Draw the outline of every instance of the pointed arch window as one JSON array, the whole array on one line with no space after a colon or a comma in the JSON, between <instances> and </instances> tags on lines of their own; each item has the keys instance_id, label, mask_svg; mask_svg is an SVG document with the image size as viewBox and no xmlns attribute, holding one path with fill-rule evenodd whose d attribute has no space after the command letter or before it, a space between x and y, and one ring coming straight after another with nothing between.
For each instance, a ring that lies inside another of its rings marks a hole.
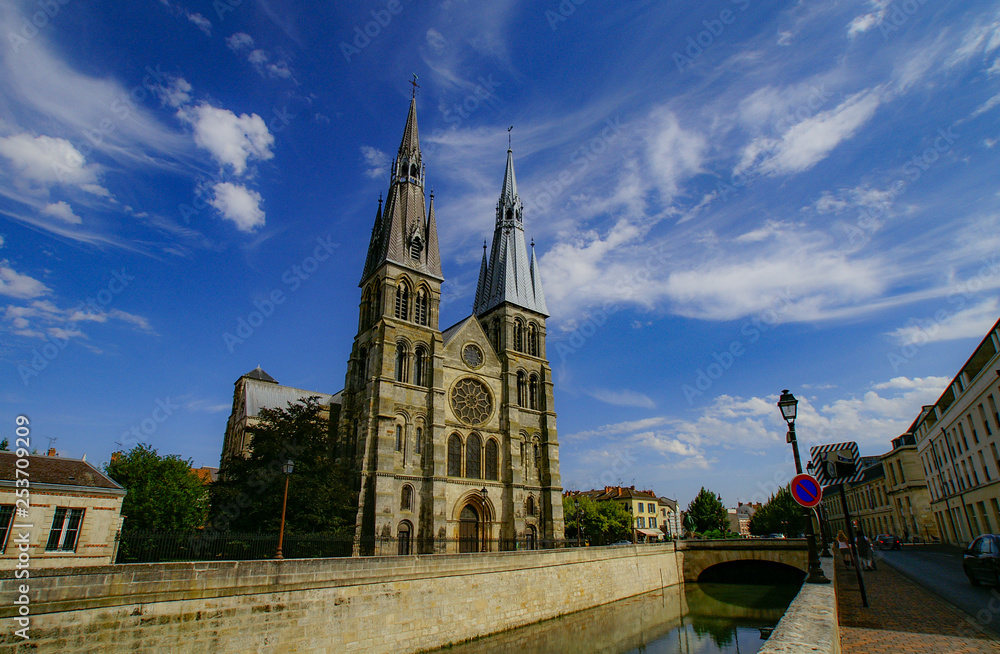
<instances>
[{"instance_id":1,"label":"pointed arch window","mask_svg":"<svg viewBox=\"0 0 1000 654\"><path fill-rule=\"evenodd\" d=\"M518 406L525 407L527 406L527 385L525 373L522 371L517 372L517 402Z\"/></svg>"},{"instance_id":2,"label":"pointed arch window","mask_svg":"<svg viewBox=\"0 0 1000 654\"><path fill-rule=\"evenodd\" d=\"M524 352L524 322L517 318L514 323L514 350L520 352Z\"/></svg>"},{"instance_id":3,"label":"pointed arch window","mask_svg":"<svg viewBox=\"0 0 1000 654\"><path fill-rule=\"evenodd\" d=\"M397 424L395 430L395 449L398 453L403 451L403 428L401 424Z\"/></svg>"},{"instance_id":4,"label":"pointed arch window","mask_svg":"<svg viewBox=\"0 0 1000 654\"><path fill-rule=\"evenodd\" d=\"M416 323L420 325L427 326L428 324L428 294L426 288L421 287L416 294L414 309L414 318Z\"/></svg>"},{"instance_id":5,"label":"pointed arch window","mask_svg":"<svg viewBox=\"0 0 1000 654\"><path fill-rule=\"evenodd\" d=\"M396 318L403 320L409 320L409 288L406 282L400 282L396 289L395 310L394 314Z\"/></svg>"},{"instance_id":6,"label":"pointed arch window","mask_svg":"<svg viewBox=\"0 0 1000 654\"><path fill-rule=\"evenodd\" d=\"M428 359L426 350L421 344L415 348L414 355L414 372L413 383L418 386L424 386L428 385Z\"/></svg>"},{"instance_id":7,"label":"pointed arch window","mask_svg":"<svg viewBox=\"0 0 1000 654\"><path fill-rule=\"evenodd\" d=\"M358 382L363 386L366 382L368 371L368 353L365 347L359 348L357 356L356 369L358 373Z\"/></svg>"},{"instance_id":8,"label":"pointed arch window","mask_svg":"<svg viewBox=\"0 0 1000 654\"><path fill-rule=\"evenodd\" d=\"M541 452L539 443L538 443L537 438L533 444L533 452L534 466L536 471L540 470L541 466Z\"/></svg>"},{"instance_id":9,"label":"pointed arch window","mask_svg":"<svg viewBox=\"0 0 1000 654\"><path fill-rule=\"evenodd\" d=\"M536 512L534 499L533 496L529 495L526 500L525 507L527 517L528 516L534 516Z\"/></svg>"},{"instance_id":10,"label":"pointed arch window","mask_svg":"<svg viewBox=\"0 0 1000 654\"><path fill-rule=\"evenodd\" d=\"M489 480L499 480L498 471L499 447L495 439L491 439L487 441L485 451L485 478Z\"/></svg>"},{"instance_id":11,"label":"pointed arch window","mask_svg":"<svg viewBox=\"0 0 1000 654\"><path fill-rule=\"evenodd\" d=\"M395 362L396 374L396 381L405 383L408 382L408 351L405 343L399 342L396 347L396 358Z\"/></svg>"},{"instance_id":12,"label":"pointed arch window","mask_svg":"<svg viewBox=\"0 0 1000 654\"><path fill-rule=\"evenodd\" d=\"M415 454L421 454L422 452L423 428L418 426L415 431L415 449L414 447Z\"/></svg>"},{"instance_id":13,"label":"pointed arch window","mask_svg":"<svg viewBox=\"0 0 1000 654\"><path fill-rule=\"evenodd\" d=\"M462 442L460 438L456 433L450 436L448 443L448 476L461 477Z\"/></svg>"},{"instance_id":14,"label":"pointed arch window","mask_svg":"<svg viewBox=\"0 0 1000 654\"><path fill-rule=\"evenodd\" d=\"M400 506L400 510L405 511L412 511L413 488L408 484L403 486L401 493Z\"/></svg>"},{"instance_id":15,"label":"pointed arch window","mask_svg":"<svg viewBox=\"0 0 1000 654\"><path fill-rule=\"evenodd\" d=\"M537 375L533 374L529 377L528 388L528 408L535 410L539 409L538 398L538 379Z\"/></svg>"},{"instance_id":16,"label":"pointed arch window","mask_svg":"<svg viewBox=\"0 0 1000 654\"><path fill-rule=\"evenodd\" d=\"M423 248L422 241L418 233L411 238L410 253L411 259L419 261Z\"/></svg>"},{"instance_id":17,"label":"pointed arch window","mask_svg":"<svg viewBox=\"0 0 1000 654\"><path fill-rule=\"evenodd\" d=\"M465 476L469 478L478 479L482 478L481 471L482 446L480 437L474 433L468 437L466 447L466 472Z\"/></svg>"},{"instance_id":18,"label":"pointed arch window","mask_svg":"<svg viewBox=\"0 0 1000 654\"><path fill-rule=\"evenodd\" d=\"M527 335L527 353L533 356L538 356L539 352L538 341L538 329L534 322L528 324Z\"/></svg>"},{"instance_id":19,"label":"pointed arch window","mask_svg":"<svg viewBox=\"0 0 1000 654\"><path fill-rule=\"evenodd\" d=\"M367 329L371 323L372 305L372 289L370 285L365 290L362 297L360 313L359 331Z\"/></svg>"}]
</instances>

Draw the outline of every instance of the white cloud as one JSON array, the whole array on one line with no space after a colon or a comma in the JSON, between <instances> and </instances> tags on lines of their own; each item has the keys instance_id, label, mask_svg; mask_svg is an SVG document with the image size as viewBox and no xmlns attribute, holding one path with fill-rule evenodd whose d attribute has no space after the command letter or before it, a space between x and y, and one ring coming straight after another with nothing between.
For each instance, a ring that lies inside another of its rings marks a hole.
<instances>
[{"instance_id":1,"label":"white cloud","mask_svg":"<svg viewBox=\"0 0 1000 654\"><path fill-rule=\"evenodd\" d=\"M388 169L389 159L386 153L371 146L364 145L360 149L364 163L367 167L364 173L369 177L375 179L382 179L386 174Z\"/></svg>"},{"instance_id":2,"label":"white cloud","mask_svg":"<svg viewBox=\"0 0 1000 654\"><path fill-rule=\"evenodd\" d=\"M192 87L184 78L178 77L171 77L167 86L159 86L154 88L164 104L177 108L190 102Z\"/></svg>"},{"instance_id":3,"label":"white cloud","mask_svg":"<svg viewBox=\"0 0 1000 654\"><path fill-rule=\"evenodd\" d=\"M665 202L677 195L681 183L700 171L707 146L705 138L699 133L682 128L676 115L671 111L655 110L651 116L651 132L648 142L647 155L650 161L656 180Z\"/></svg>"},{"instance_id":4,"label":"white cloud","mask_svg":"<svg viewBox=\"0 0 1000 654\"><path fill-rule=\"evenodd\" d=\"M29 299L39 297L47 294L52 291L41 282L27 275L19 274L9 266L9 261L0 259L0 295L23 299Z\"/></svg>"},{"instance_id":5,"label":"white cloud","mask_svg":"<svg viewBox=\"0 0 1000 654\"><path fill-rule=\"evenodd\" d=\"M226 39L226 43L229 48L235 52L241 52L247 50L252 49L254 45L254 39L249 35L242 32L236 32Z\"/></svg>"},{"instance_id":6,"label":"white cloud","mask_svg":"<svg viewBox=\"0 0 1000 654\"><path fill-rule=\"evenodd\" d=\"M272 54L263 48L254 48L254 39L245 33L239 32L232 35L226 39L227 46L234 52L241 54L245 53L248 62L252 64L259 74L266 77L286 79L292 79L293 75L288 62L284 57L280 57L272 63Z\"/></svg>"},{"instance_id":7,"label":"white cloud","mask_svg":"<svg viewBox=\"0 0 1000 654\"><path fill-rule=\"evenodd\" d=\"M233 222L240 231L249 232L265 224L265 213L259 208L262 198L260 194L243 186L225 182L214 184L214 196L209 203L216 208L224 218Z\"/></svg>"},{"instance_id":8,"label":"white cloud","mask_svg":"<svg viewBox=\"0 0 1000 654\"><path fill-rule=\"evenodd\" d=\"M922 345L927 343L968 338L982 338L994 324L1000 314L1000 300L994 297L985 300L975 306L952 313L941 321L931 317L924 319L916 320L904 327L898 328L889 334L899 345L915 344Z\"/></svg>"},{"instance_id":9,"label":"white cloud","mask_svg":"<svg viewBox=\"0 0 1000 654\"><path fill-rule=\"evenodd\" d=\"M256 114L238 116L232 111L214 107L206 103L202 103L193 108L183 108L178 111L178 116L193 126L196 145L209 151L215 160L222 166L231 166L235 174L241 175L246 171L248 159L269 160L273 155L270 149L274 143L274 139L263 119Z\"/></svg>"},{"instance_id":10,"label":"white cloud","mask_svg":"<svg viewBox=\"0 0 1000 654\"><path fill-rule=\"evenodd\" d=\"M428 29L426 35L426 40L429 46L435 51L440 52L444 48L446 41L442 34L437 30L433 28Z\"/></svg>"},{"instance_id":11,"label":"white cloud","mask_svg":"<svg viewBox=\"0 0 1000 654\"><path fill-rule=\"evenodd\" d=\"M744 174L753 167L759 167L760 172L766 174L786 174L799 173L811 168L823 159L842 142L850 138L873 117L881 102L878 90L869 90L852 95L836 108L805 119L791 127L778 139L764 137L753 140L744 150L743 158L735 173Z\"/></svg>"},{"instance_id":12,"label":"white cloud","mask_svg":"<svg viewBox=\"0 0 1000 654\"><path fill-rule=\"evenodd\" d=\"M870 9L870 13L859 15L852 20L848 27L848 36L852 38L864 33L882 23L892 0L869 0L868 4Z\"/></svg>"},{"instance_id":13,"label":"white cloud","mask_svg":"<svg viewBox=\"0 0 1000 654\"><path fill-rule=\"evenodd\" d=\"M212 24L209 20L199 13L187 13L188 20L197 26L202 32L208 36L211 36Z\"/></svg>"},{"instance_id":14,"label":"white cloud","mask_svg":"<svg viewBox=\"0 0 1000 654\"><path fill-rule=\"evenodd\" d=\"M22 133L7 137L0 137L0 154L8 159L23 178L46 185L53 184L61 184L72 185L95 195L108 195L108 191L98 184L99 167L93 164L87 165L83 155L67 140L43 135L34 137L26 133Z\"/></svg>"},{"instance_id":15,"label":"white cloud","mask_svg":"<svg viewBox=\"0 0 1000 654\"><path fill-rule=\"evenodd\" d=\"M71 206L66 201L60 201L56 203L47 204L42 210L43 214L55 217L70 224L82 224L82 219L74 213Z\"/></svg>"},{"instance_id":16,"label":"white cloud","mask_svg":"<svg viewBox=\"0 0 1000 654\"><path fill-rule=\"evenodd\" d=\"M589 395L602 402L617 406L622 406L646 408L650 409L655 408L655 404L651 398L644 394L635 391L627 390L616 391L605 389L598 389L588 393Z\"/></svg>"}]
</instances>

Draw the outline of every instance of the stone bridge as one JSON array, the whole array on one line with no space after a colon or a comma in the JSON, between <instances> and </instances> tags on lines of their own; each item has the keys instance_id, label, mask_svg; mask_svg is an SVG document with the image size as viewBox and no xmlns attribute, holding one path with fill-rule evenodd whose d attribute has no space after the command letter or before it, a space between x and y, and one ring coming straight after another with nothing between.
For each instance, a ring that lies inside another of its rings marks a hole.
<instances>
[{"instance_id":1,"label":"stone bridge","mask_svg":"<svg viewBox=\"0 0 1000 654\"><path fill-rule=\"evenodd\" d=\"M752 571L752 567L740 564L764 563L761 568L789 567L805 573L808 569L807 543L805 539L732 539L730 540L685 540L676 542L676 549L685 582L698 581L703 574L715 566L724 566L728 568ZM720 567L714 571L719 573L726 568Z\"/></svg>"}]
</instances>

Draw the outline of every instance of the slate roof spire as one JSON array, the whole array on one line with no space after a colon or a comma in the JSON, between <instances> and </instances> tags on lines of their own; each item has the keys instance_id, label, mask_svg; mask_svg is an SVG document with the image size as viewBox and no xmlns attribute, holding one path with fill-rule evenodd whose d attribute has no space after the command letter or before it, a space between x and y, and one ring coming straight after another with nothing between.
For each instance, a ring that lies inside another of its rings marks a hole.
<instances>
[{"instance_id":1,"label":"slate roof spire","mask_svg":"<svg viewBox=\"0 0 1000 654\"><path fill-rule=\"evenodd\" d=\"M512 150L508 148L506 167L500 197L498 202L494 235L489 258L484 255L473 310L476 315L481 315L506 302L543 315L548 316L541 280L533 250L529 261L524 235L523 218L523 208L517 189Z\"/></svg>"},{"instance_id":2,"label":"slate roof spire","mask_svg":"<svg viewBox=\"0 0 1000 654\"><path fill-rule=\"evenodd\" d=\"M411 99L407 119L399 149L393 162L389 189L386 195L384 207L380 206L377 212L361 282L362 285L387 262L443 280L432 196L429 214L426 206L424 190L425 174L419 142L416 111L415 93Z\"/></svg>"}]
</instances>

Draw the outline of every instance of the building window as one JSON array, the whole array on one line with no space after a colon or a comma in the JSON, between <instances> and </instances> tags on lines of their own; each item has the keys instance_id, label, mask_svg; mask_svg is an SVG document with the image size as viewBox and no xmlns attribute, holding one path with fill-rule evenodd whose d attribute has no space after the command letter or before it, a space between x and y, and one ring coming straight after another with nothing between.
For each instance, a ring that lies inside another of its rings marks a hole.
<instances>
[{"instance_id":1,"label":"building window","mask_svg":"<svg viewBox=\"0 0 1000 654\"><path fill-rule=\"evenodd\" d=\"M405 383L408 382L408 354L406 345L403 343L398 343L396 349L396 381Z\"/></svg>"},{"instance_id":2,"label":"building window","mask_svg":"<svg viewBox=\"0 0 1000 654\"><path fill-rule=\"evenodd\" d=\"M409 290L407 284L401 281L396 290L395 309L394 314L396 318L403 320L408 320L409 316Z\"/></svg>"},{"instance_id":3,"label":"building window","mask_svg":"<svg viewBox=\"0 0 1000 654\"><path fill-rule=\"evenodd\" d=\"M541 454L539 445L536 441L533 445L533 451L534 465L536 470L540 470L541 466Z\"/></svg>"},{"instance_id":4,"label":"building window","mask_svg":"<svg viewBox=\"0 0 1000 654\"><path fill-rule=\"evenodd\" d=\"M421 427L417 427L415 431L415 454L422 454L422 449L423 431Z\"/></svg>"},{"instance_id":5,"label":"building window","mask_svg":"<svg viewBox=\"0 0 1000 654\"><path fill-rule=\"evenodd\" d=\"M487 441L485 451L485 478L491 480L498 480L498 468L499 448L496 440L492 439Z\"/></svg>"},{"instance_id":6,"label":"building window","mask_svg":"<svg viewBox=\"0 0 1000 654\"><path fill-rule=\"evenodd\" d=\"M401 492L400 509L402 511L412 511L412 502L413 490L410 485L404 485Z\"/></svg>"},{"instance_id":7,"label":"building window","mask_svg":"<svg viewBox=\"0 0 1000 654\"><path fill-rule=\"evenodd\" d=\"M536 375L532 374L529 379L528 388L528 405L530 409L538 409L538 379Z\"/></svg>"},{"instance_id":8,"label":"building window","mask_svg":"<svg viewBox=\"0 0 1000 654\"><path fill-rule=\"evenodd\" d=\"M414 309L415 317L415 322L420 325L426 326L428 323L428 299L426 290L422 288L417 292Z\"/></svg>"},{"instance_id":9,"label":"building window","mask_svg":"<svg viewBox=\"0 0 1000 654\"><path fill-rule=\"evenodd\" d=\"M519 319L515 319L514 324L514 350L520 352L524 352L524 323Z\"/></svg>"},{"instance_id":10,"label":"building window","mask_svg":"<svg viewBox=\"0 0 1000 654\"><path fill-rule=\"evenodd\" d=\"M397 531L398 549L398 555L409 555L411 552L411 539L412 529L410 523L406 521L399 524Z\"/></svg>"},{"instance_id":11,"label":"building window","mask_svg":"<svg viewBox=\"0 0 1000 654\"><path fill-rule=\"evenodd\" d=\"M422 346L416 346L414 354L414 384L420 386L424 386L428 385L428 379L427 368L428 360L425 348Z\"/></svg>"},{"instance_id":12,"label":"building window","mask_svg":"<svg viewBox=\"0 0 1000 654\"><path fill-rule=\"evenodd\" d=\"M654 504L650 503L648 504L647 505L647 509L649 513L654 514L656 513L655 509Z\"/></svg>"},{"instance_id":13,"label":"building window","mask_svg":"<svg viewBox=\"0 0 1000 654\"><path fill-rule=\"evenodd\" d=\"M981 402L978 406L978 410L980 418L986 432L987 437L992 436L992 429L989 420L986 415L983 404Z\"/></svg>"},{"instance_id":14,"label":"building window","mask_svg":"<svg viewBox=\"0 0 1000 654\"><path fill-rule=\"evenodd\" d=\"M529 495L526 500L526 515L531 516L535 516L535 503L533 497Z\"/></svg>"},{"instance_id":15,"label":"building window","mask_svg":"<svg viewBox=\"0 0 1000 654\"><path fill-rule=\"evenodd\" d=\"M59 507L55 512L50 533L46 547L46 551L75 551L77 540L84 511L83 509L70 509Z\"/></svg>"},{"instance_id":16,"label":"building window","mask_svg":"<svg viewBox=\"0 0 1000 654\"><path fill-rule=\"evenodd\" d=\"M5 551L14 512L14 505L0 505L0 553Z\"/></svg>"},{"instance_id":17,"label":"building window","mask_svg":"<svg viewBox=\"0 0 1000 654\"><path fill-rule=\"evenodd\" d=\"M457 434L453 434L449 439L448 448L448 476L461 477L462 442L460 438Z\"/></svg>"},{"instance_id":18,"label":"building window","mask_svg":"<svg viewBox=\"0 0 1000 654\"><path fill-rule=\"evenodd\" d=\"M402 452L403 448L403 427L397 423L395 431L395 450L398 452Z\"/></svg>"},{"instance_id":19,"label":"building window","mask_svg":"<svg viewBox=\"0 0 1000 654\"><path fill-rule=\"evenodd\" d=\"M527 338L528 354L534 356L538 356L539 351L538 342L538 331L536 325L533 323L529 323L527 333Z\"/></svg>"},{"instance_id":20,"label":"building window","mask_svg":"<svg viewBox=\"0 0 1000 654\"><path fill-rule=\"evenodd\" d=\"M644 504L640 502L639 504L638 502L638 513L643 513L644 511Z\"/></svg>"},{"instance_id":21,"label":"building window","mask_svg":"<svg viewBox=\"0 0 1000 654\"><path fill-rule=\"evenodd\" d=\"M481 441L479 436L474 433L468 437L466 447L466 477L476 479L481 479Z\"/></svg>"},{"instance_id":22,"label":"building window","mask_svg":"<svg viewBox=\"0 0 1000 654\"><path fill-rule=\"evenodd\" d=\"M996 421L996 426L1000 429L1000 413L998 413L996 404L992 394L987 397L990 410L993 416Z\"/></svg>"},{"instance_id":23,"label":"building window","mask_svg":"<svg viewBox=\"0 0 1000 654\"><path fill-rule=\"evenodd\" d=\"M415 234L411 240L411 250L410 254L412 260L419 260L423 248L421 240L419 234Z\"/></svg>"},{"instance_id":24,"label":"building window","mask_svg":"<svg viewBox=\"0 0 1000 654\"><path fill-rule=\"evenodd\" d=\"M523 407L528 407L527 396L527 385L525 373L522 371L517 372L517 405Z\"/></svg>"},{"instance_id":25,"label":"building window","mask_svg":"<svg viewBox=\"0 0 1000 654\"><path fill-rule=\"evenodd\" d=\"M982 466L987 483L992 480L985 458L983 451L979 450L978 454L981 466Z\"/></svg>"},{"instance_id":26,"label":"building window","mask_svg":"<svg viewBox=\"0 0 1000 654\"><path fill-rule=\"evenodd\" d=\"M638 528L642 529L645 528L645 518L641 516L636 519Z\"/></svg>"}]
</instances>

